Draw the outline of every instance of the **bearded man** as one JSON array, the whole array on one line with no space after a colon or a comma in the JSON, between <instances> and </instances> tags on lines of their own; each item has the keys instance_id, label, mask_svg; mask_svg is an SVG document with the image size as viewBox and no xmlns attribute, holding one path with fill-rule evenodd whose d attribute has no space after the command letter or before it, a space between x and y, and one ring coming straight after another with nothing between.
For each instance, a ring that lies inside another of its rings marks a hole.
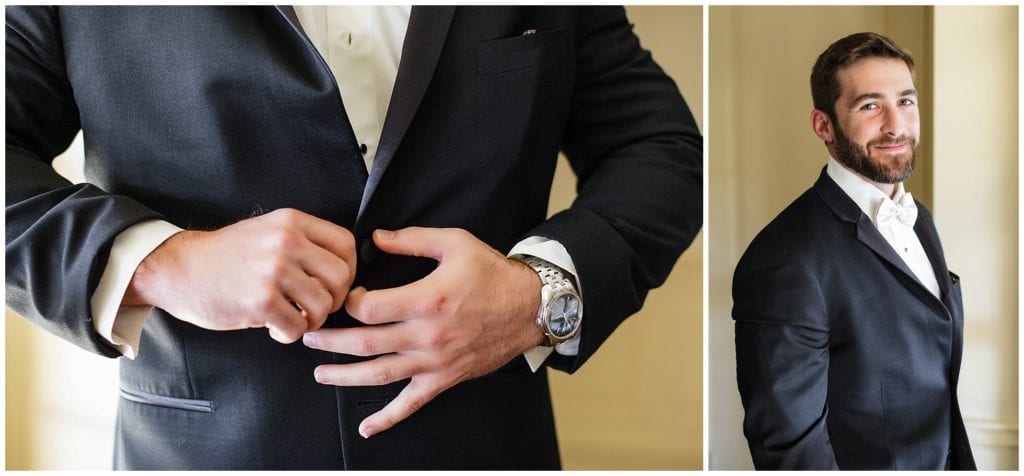
<instances>
[{"instance_id":1,"label":"bearded man","mask_svg":"<svg viewBox=\"0 0 1024 476\"><path fill-rule=\"evenodd\" d=\"M791 204L759 233L742 256L734 275L733 290L738 385L745 411L744 430L757 469L975 469L957 398L957 384L962 352L963 312L959 278L948 270L931 214L904 189L903 182L912 175L921 127L912 55L890 39L874 33L856 33L836 41L818 57L810 76L813 101L812 130L825 144L831 157L814 185Z\"/></svg>"}]
</instances>

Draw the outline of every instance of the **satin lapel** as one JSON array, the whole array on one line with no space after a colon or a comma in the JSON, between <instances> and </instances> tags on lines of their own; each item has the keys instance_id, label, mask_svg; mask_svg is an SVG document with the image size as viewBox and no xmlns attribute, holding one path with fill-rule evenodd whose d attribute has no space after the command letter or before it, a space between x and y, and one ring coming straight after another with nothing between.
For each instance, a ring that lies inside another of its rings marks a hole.
<instances>
[{"instance_id":1,"label":"satin lapel","mask_svg":"<svg viewBox=\"0 0 1024 476\"><path fill-rule=\"evenodd\" d=\"M445 42L454 12L454 6L413 6L410 15L410 19L403 47L394 89L383 126L381 139L363 196L359 212L361 217L383 174L393 158L424 96L433 74Z\"/></svg>"},{"instance_id":2,"label":"satin lapel","mask_svg":"<svg viewBox=\"0 0 1024 476\"><path fill-rule=\"evenodd\" d=\"M814 184L814 189L819 196L838 218L844 221L855 224L856 228L857 239L881 258L904 274L906 278L912 281L923 298L927 299L924 295L931 296L931 299L937 301L931 294L916 278L908 266L885 239L871 221L838 185L827 175L826 168L823 168L818 181Z\"/></svg>"},{"instance_id":3,"label":"satin lapel","mask_svg":"<svg viewBox=\"0 0 1024 476\"><path fill-rule=\"evenodd\" d=\"M937 240L926 223L923 218L919 218L915 224L914 229L933 268L943 297L943 301L947 308L952 312L950 298L951 286L952 284L950 275L939 244ZM917 207L921 207L920 202Z\"/></svg>"},{"instance_id":4,"label":"satin lapel","mask_svg":"<svg viewBox=\"0 0 1024 476\"><path fill-rule=\"evenodd\" d=\"M862 214L857 223L857 238L866 246L890 264L898 269L913 281L918 282L913 273L907 265L880 233L868 217Z\"/></svg>"}]
</instances>

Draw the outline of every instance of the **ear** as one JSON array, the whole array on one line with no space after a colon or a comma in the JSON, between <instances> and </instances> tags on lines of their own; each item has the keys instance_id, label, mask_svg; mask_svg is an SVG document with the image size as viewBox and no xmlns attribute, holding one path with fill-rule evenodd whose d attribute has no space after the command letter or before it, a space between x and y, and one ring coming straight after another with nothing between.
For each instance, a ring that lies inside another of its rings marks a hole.
<instances>
[{"instance_id":1,"label":"ear","mask_svg":"<svg viewBox=\"0 0 1024 476\"><path fill-rule=\"evenodd\" d=\"M812 112L810 117L812 129L817 136L827 144L831 144L834 140L833 125L830 117L824 112L815 108Z\"/></svg>"}]
</instances>

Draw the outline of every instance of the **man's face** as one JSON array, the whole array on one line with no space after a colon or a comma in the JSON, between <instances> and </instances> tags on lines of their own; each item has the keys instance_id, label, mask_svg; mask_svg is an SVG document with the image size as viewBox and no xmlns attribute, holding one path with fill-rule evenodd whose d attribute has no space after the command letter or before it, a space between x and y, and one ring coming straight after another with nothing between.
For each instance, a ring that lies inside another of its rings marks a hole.
<instances>
[{"instance_id":1,"label":"man's face","mask_svg":"<svg viewBox=\"0 0 1024 476\"><path fill-rule=\"evenodd\" d=\"M881 183L895 184L906 180L912 174L917 150L919 133L919 115L916 92L911 74L905 63L897 59L881 58L869 58L855 63L838 71L841 94L835 105L836 121L834 128L833 152L837 160L866 178Z\"/></svg>"}]
</instances>

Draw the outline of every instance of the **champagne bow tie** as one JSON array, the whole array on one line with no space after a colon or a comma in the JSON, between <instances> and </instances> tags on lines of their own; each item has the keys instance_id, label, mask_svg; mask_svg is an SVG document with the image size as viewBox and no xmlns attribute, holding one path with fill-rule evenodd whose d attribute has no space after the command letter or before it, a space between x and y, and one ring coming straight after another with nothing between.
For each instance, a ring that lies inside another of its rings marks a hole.
<instances>
[{"instance_id":1,"label":"champagne bow tie","mask_svg":"<svg viewBox=\"0 0 1024 476\"><path fill-rule=\"evenodd\" d=\"M915 203L910 193L905 193L897 203L891 200L887 199L880 204L876 213L876 223L880 226L889 224L894 218L898 218L902 222L908 226L913 227L917 217L918 211Z\"/></svg>"}]
</instances>

